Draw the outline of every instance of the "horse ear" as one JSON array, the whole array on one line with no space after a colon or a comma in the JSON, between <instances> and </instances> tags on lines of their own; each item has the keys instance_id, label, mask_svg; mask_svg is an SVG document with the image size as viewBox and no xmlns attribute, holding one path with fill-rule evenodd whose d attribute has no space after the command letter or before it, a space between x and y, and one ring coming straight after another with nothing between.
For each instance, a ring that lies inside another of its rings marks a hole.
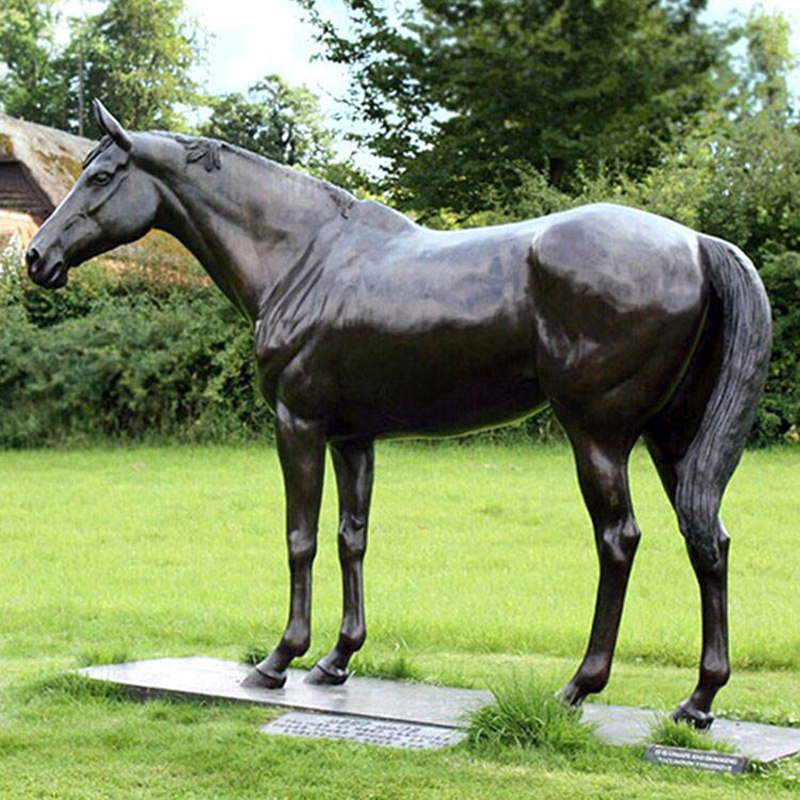
<instances>
[{"instance_id":1,"label":"horse ear","mask_svg":"<svg viewBox=\"0 0 800 800\"><path fill-rule=\"evenodd\" d=\"M123 127L105 107L100 100L95 98L93 104L96 119L101 129L111 137L113 141L126 151L130 151L133 144L131 137Z\"/></svg>"}]
</instances>

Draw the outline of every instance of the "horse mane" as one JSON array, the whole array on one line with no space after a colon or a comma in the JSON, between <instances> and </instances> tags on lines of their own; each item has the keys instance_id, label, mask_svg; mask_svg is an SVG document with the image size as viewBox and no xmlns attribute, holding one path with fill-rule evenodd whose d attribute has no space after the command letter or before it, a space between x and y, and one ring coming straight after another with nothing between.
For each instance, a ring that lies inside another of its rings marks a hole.
<instances>
[{"instance_id":1,"label":"horse mane","mask_svg":"<svg viewBox=\"0 0 800 800\"><path fill-rule=\"evenodd\" d=\"M249 160L286 180L321 190L334 202L343 217L347 217L351 208L358 200L352 193L327 181L302 172L240 147L220 140L161 131L151 131L150 134L169 138L182 146L186 151L186 163L201 163L207 172L224 169L222 152Z\"/></svg>"},{"instance_id":2,"label":"horse mane","mask_svg":"<svg viewBox=\"0 0 800 800\"><path fill-rule=\"evenodd\" d=\"M186 163L200 163L208 173L224 168L222 153L228 153L250 161L278 176L283 180L302 185L324 192L337 208L342 217L348 218L351 210L359 201L352 193L325 180L302 172L240 147L219 140L164 131L155 130L146 132L150 135L167 138L182 146L186 152ZM84 168L113 145L115 141L106 134L86 157L83 164ZM397 212L378 203L366 201L364 211L380 216L385 211L388 219L399 216Z\"/></svg>"}]
</instances>

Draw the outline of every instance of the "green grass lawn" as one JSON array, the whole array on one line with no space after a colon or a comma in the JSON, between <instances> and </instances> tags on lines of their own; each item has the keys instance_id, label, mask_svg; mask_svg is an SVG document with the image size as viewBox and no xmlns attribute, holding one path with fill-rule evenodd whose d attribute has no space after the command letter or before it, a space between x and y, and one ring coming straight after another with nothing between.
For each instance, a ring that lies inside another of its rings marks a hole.
<instances>
[{"instance_id":1,"label":"green grass lawn","mask_svg":"<svg viewBox=\"0 0 800 800\"><path fill-rule=\"evenodd\" d=\"M662 797L797 796L798 762L741 779L645 766L638 751L614 749L592 758L512 749L483 751L463 747L432 754L396 753L353 744L287 740L258 734L268 711L222 705L135 703L97 693L62 677L67 668L109 660L197 654L236 658L274 644L285 620L289 580L283 538L282 484L274 451L259 448L185 447L0 453L0 596L3 615L0 630L0 797L16 798L417 797ZM556 687L568 680L582 653L592 615L596 568L590 525L577 490L570 453L564 448L399 445L380 446L366 578L369 639L354 665L366 672L399 672L452 684L484 686L494 678L537 672ZM717 700L717 712L782 723L800 720L800 593L798 543L800 450L749 452L734 479L723 509L733 539L731 577L732 679ZM644 451L636 451L632 466L634 499L643 536L629 591L615 670L603 700L667 709L678 703L693 687L699 650L699 595L670 509ZM335 641L340 610L333 480L329 474L315 572L313 658Z\"/></svg>"}]
</instances>

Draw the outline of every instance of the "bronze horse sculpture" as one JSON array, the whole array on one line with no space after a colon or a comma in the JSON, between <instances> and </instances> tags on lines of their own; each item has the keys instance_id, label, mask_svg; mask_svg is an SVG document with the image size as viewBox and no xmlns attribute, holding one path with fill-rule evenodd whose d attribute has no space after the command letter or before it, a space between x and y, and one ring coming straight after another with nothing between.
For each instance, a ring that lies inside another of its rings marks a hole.
<instances>
[{"instance_id":1,"label":"bronze horse sculpture","mask_svg":"<svg viewBox=\"0 0 800 800\"><path fill-rule=\"evenodd\" d=\"M712 699L729 678L727 615L728 536L718 515L723 492L740 458L765 378L771 339L769 304L754 265L734 246L655 215L611 204L591 205L521 223L457 232L433 232L375 201L360 201L345 191L221 142L157 132L129 133L96 100L95 111L106 136L88 157L75 187L34 237L27 254L30 277L45 288L64 286L69 268L157 227L172 234L191 250L229 299L252 321L261 390L275 414L277 448L285 482L286 524L291 586L288 624L276 648L245 678L247 686L282 687L289 663L310 647L311 583L326 445L332 454L339 497L338 549L343 581L343 619L337 644L306 677L317 684L340 684L348 677L348 662L366 639L362 573L372 486L375 438L408 435L452 435L517 419L550 404L572 443L582 495L593 522L600 571L595 612L586 655L561 696L575 706L607 684L632 562L640 536L629 496L627 464L633 444L643 437L674 508L699 585L702 605L702 650L697 688L673 715L702 728L712 723Z\"/></svg>"}]
</instances>

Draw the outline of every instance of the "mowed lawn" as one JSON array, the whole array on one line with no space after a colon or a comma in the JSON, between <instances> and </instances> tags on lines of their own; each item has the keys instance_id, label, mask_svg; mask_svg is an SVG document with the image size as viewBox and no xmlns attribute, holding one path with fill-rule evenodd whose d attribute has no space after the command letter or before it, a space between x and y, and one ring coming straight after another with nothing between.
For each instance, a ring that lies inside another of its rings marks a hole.
<instances>
[{"instance_id":1,"label":"mowed lawn","mask_svg":"<svg viewBox=\"0 0 800 800\"><path fill-rule=\"evenodd\" d=\"M275 739L257 733L269 712L225 706L137 704L93 693L62 674L75 666L112 660L202 654L238 659L274 644L285 622L288 592L281 477L273 449L253 447L130 448L0 453L0 608L0 797L122 797L457 797L669 797L788 796L797 791L798 766L738 779L651 768L634 751L583 762L543 753L480 753L463 748L432 754L392 753L358 745ZM368 641L354 666L372 674L402 669L420 679L475 686L534 670L557 686L568 680L584 649L593 610L596 564L591 528L577 488L570 451L564 447L386 444L378 447L376 486L366 567ZM718 713L797 725L800 718L800 538L800 450L748 452L729 489L722 515L731 534L731 634L734 676L717 701ZM629 590L614 673L602 700L667 710L693 688L700 645L698 592L673 515L644 450L637 450L631 463L634 500L643 536ZM313 658L334 643L340 614L334 480L328 472L315 574Z\"/></svg>"}]
</instances>

